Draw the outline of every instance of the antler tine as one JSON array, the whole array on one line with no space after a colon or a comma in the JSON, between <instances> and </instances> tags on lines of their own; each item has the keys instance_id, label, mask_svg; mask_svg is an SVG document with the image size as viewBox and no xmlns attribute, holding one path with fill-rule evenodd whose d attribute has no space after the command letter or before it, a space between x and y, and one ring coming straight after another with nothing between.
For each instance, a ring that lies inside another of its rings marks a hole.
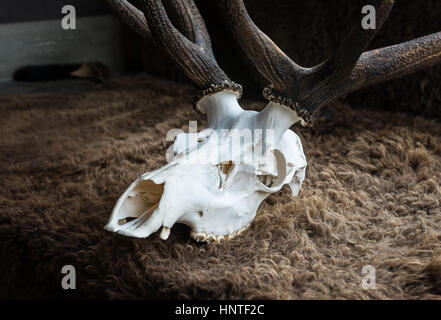
<instances>
[{"instance_id":1,"label":"antler tine","mask_svg":"<svg viewBox=\"0 0 441 320\"><path fill-rule=\"evenodd\" d=\"M376 10L376 21L374 29L364 29L361 23L362 19L362 13L360 10L360 15L349 34L342 42L330 60L326 64L325 68L328 78L331 74L337 78L341 78L350 73L356 64L358 60L378 31L382 27L388 16L394 4L395 0L380 0L378 5L375 6ZM369 4L373 2L370 0Z\"/></svg>"},{"instance_id":2,"label":"antler tine","mask_svg":"<svg viewBox=\"0 0 441 320\"><path fill-rule=\"evenodd\" d=\"M210 55L215 61L215 58L212 49L211 40L204 21L195 4L194 0L164 0L164 6L170 19L173 23L180 31L185 36L192 42L204 49L206 53Z\"/></svg>"},{"instance_id":3,"label":"antler tine","mask_svg":"<svg viewBox=\"0 0 441 320\"><path fill-rule=\"evenodd\" d=\"M229 20L232 31L242 49L253 62L258 70L275 88L278 92L284 92L289 84L296 83L308 74L309 69L303 68L298 65L293 61L264 33L257 27L251 19L242 0L222 0L220 2L224 8L224 12Z\"/></svg>"},{"instance_id":4,"label":"antler tine","mask_svg":"<svg viewBox=\"0 0 441 320\"><path fill-rule=\"evenodd\" d=\"M369 51L362 54L355 67L352 71L349 77L347 77L342 85L345 94L382 82L398 78L421 70L441 62L441 32L438 32L399 44Z\"/></svg>"},{"instance_id":5,"label":"antler tine","mask_svg":"<svg viewBox=\"0 0 441 320\"><path fill-rule=\"evenodd\" d=\"M137 8L127 1L125 0L107 0L108 4L112 9L116 13L120 16L121 20L137 33L146 39L151 40L151 35L145 18L143 13Z\"/></svg>"},{"instance_id":6,"label":"antler tine","mask_svg":"<svg viewBox=\"0 0 441 320\"><path fill-rule=\"evenodd\" d=\"M310 114L322 106L336 98L365 87L401 77L418 71L426 67L432 66L441 61L441 33L437 33L395 45L362 53L386 20L395 0L381 0L376 7L376 29L363 29L360 22L353 28L331 59L316 67L307 80L306 89L297 99Z\"/></svg>"},{"instance_id":7,"label":"antler tine","mask_svg":"<svg viewBox=\"0 0 441 320\"><path fill-rule=\"evenodd\" d=\"M395 0L377 0L374 7L376 20L374 29L365 29L362 25L362 11L351 30L341 43L331 58L320 64L312 68L308 78L303 83L298 85L302 88L297 96L294 104L291 100L291 107L299 113L303 114L311 124L313 113L322 106L336 98L345 94L345 88L355 85L351 76L358 76L353 71L364 51L387 19L394 4ZM272 90L266 90L267 98L274 98L278 93L274 94ZM279 94L292 96L293 90L289 92L280 92Z\"/></svg>"},{"instance_id":8,"label":"antler tine","mask_svg":"<svg viewBox=\"0 0 441 320\"><path fill-rule=\"evenodd\" d=\"M241 95L241 87L231 81L222 69L218 66L212 50L210 38L204 22L193 0L164 0L165 5L173 21L173 24L168 17L165 8L160 0L143 0L142 5L142 11L125 0L108 0L109 4L127 25L145 38L152 39L165 50L187 76L194 81L200 89L212 88L207 91L202 91L199 96L223 89L230 89Z\"/></svg>"},{"instance_id":9,"label":"antler tine","mask_svg":"<svg viewBox=\"0 0 441 320\"><path fill-rule=\"evenodd\" d=\"M198 45L193 43L178 31L170 21L160 0L144 0L143 5L143 11L153 38L159 47L164 49L175 62L188 77L193 80L199 88L204 90L210 88L224 89L231 88L232 91L239 92L238 85L233 83L218 65L214 58Z\"/></svg>"},{"instance_id":10,"label":"antler tine","mask_svg":"<svg viewBox=\"0 0 441 320\"><path fill-rule=\"evenodd\" d=\"M376 8L376 29L363 29L360 21L353 28L332 57L328 60L312 68L304 68L296 64L291 60L261 31L252 22L246 10L242 0L221 0L222 4L232 30L240 45L256 66L259 72L272 84L263 90L264 97L271 101L290 107L310 126L313 122L313 113L323 105L338 97L367 86L403 76L433 65L441 61L441 33L437 33L397 45L362 53L386 20L395 0L378 0Z\"/></svg>"},{"instance_id":11,"label":"antler tine","mask_svg":"<svg viewBox=\"0 0 441 320\"><path fill-rule=\"evenodd\" d=\"M184 35L191 41L201 47L214 59L214 55L212 51L211 42L205 23L198 10L193 0L165 0L165 6L170 15L173 22ZM108 0L109 5L121 18L121 20L136 32L145 38L151 40L152 38L144 13L126 0Z\"/></svg>"}]
</instances>

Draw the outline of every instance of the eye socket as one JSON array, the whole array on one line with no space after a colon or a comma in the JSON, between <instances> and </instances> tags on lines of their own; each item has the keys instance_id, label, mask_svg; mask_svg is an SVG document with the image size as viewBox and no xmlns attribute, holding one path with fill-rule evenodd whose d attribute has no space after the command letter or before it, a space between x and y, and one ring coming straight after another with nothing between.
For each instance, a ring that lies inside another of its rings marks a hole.
<instances>
[{"instance_id":1,"label":"eye socket","mask_svg":"<svg viewBox=\"0 0 441 320\"><path fill-rule=\"evenodd\" d=\"M268 188L274 190L282 187L284 181L288 174L287 169L287 165L286 160L283 154L279 150L275 149L272 151L275 157L271 159L275 161L275 166L268 166L268 163L263 163L263 166L258 166L256 173L256 177L258 181Z\"/></svg>"},{"instance_id":2,"label":"eye socket","mask_svg":"<svg viewBox=\"0 0 441 320\"><path fill-rule=\"evenodd\" d=\"M269 188L275 187L274 186L275 182L277 181L277 177L270 175L257 175L257 179L263 184Z\"/></svg>"}]
</instances>

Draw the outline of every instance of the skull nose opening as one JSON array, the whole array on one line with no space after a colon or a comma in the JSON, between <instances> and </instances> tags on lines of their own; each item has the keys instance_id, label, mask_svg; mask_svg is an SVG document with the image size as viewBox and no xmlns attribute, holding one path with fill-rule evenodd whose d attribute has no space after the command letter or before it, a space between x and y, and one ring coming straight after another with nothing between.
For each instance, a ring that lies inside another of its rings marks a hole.
<instances>
[{"instance_id":1,"label":"skull nose opening","mask_svg":"<svg viewBox=\"0 0 441 320\"><path fill-rule=\"evenodd\" d=\"M256 177L259 182L266 188L268 192L274 192L275 189L280 189L283 185L285 179L287 175L287 169L288 171L286 160L283 154L279 150L275 149L272 152L273 156L266 158L267 161L258 166L256 173Z\"/></svg>"},{"instance_id":2,"label":"skull nose opening","mask_svg":"<svg viewBox=\"0 0 441 320\"><path fill-rule=\"evenodd\" d=\"M233 162L231 161L227 161L229 162L222 162L216 165L217 169L218 167L219 182L218 189L221 189L225 183L233 167Z\"/></svg>"},{"instance_id":3,"label":"skull nose opening","mask_svg":"<svg viewBox=\"0 0 441 320\"><path fill-rule=\"evenodd\" d=\"M122 196L121 202L114 208L113 216L114 226L114 231L122 230L131 226L136 227L140 225L147 220L158 206L164 190L164 184L157 184L150 180L141 180L132 188L128 192Z\"/></svg>"}]
</instances>

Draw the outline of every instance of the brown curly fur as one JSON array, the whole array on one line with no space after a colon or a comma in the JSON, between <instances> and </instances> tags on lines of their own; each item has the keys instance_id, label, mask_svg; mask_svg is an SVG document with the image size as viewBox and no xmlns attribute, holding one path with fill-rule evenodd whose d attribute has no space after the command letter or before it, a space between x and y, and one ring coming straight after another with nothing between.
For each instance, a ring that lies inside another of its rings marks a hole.
<instances>
[{"instance_id":1,"label":"brown curly fur","mask_svg":"<svg viewBox=\"0 0 441 320\"><path fill-rule=\"evenodd\" d=\"M441 121L403 113L395 113L365 108L352 109L343 102L334 103L321 112L315 129L293 128L301 137L309 166L299 197L293 198L286 187L263 203L251 228L241 236L225 244L215 245L200 244L190 240L188 227L176 225L167 241L161 241L156 233L147 239L132 239L103 230L115 201L132 180L142 173L165 164L166 132L173 128L187 128L189 120L198 120L204 126L203 116L195 112L191 107L192 88L146 76L119 78L98 89L83 93L41 93L0 96L0 279L0 296L12 298L208 298L255 299L340 298L344 299L425 298L441 298L441 208ZM77 273L77 290L62 290L61 285L61 267L68 264L75 266ZM369 264L377 269L377 290L362 290L362 267ZM245 102L247 108L260 108L264 104Z\"/></svg>"}]
</instances>

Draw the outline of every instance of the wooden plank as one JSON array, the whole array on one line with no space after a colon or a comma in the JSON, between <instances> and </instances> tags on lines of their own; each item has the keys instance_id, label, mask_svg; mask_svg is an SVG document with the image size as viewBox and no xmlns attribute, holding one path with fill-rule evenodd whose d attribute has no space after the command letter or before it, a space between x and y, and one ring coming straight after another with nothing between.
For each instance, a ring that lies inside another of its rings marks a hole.
<instances>
[{"instance_id":1,"label":"wooden plank","mask_svg":"<svg viewBox=\"0 0 441 320\"><path fill-rule=\"evenodd\" d=\"M115 70L122 70L124 65L123 42L123 27L117 18L112 15L96 16L77 18L76 30L64 30L61 26L61 19L7 24L0 24L0 77L0 81L10 80L15 70L20 67L28 65L38 65L60 63L77 63L95 61L101 62Z\"/></svg>"},{"instance_id":2,"label":"wooden plank","mask_svg":"<svg viewBox=\"0 0 441 320\"><path fill-rule=\"evenodd\" d=\"M39 1L31 0L0 0L0 23L27 22L32 21L56 19L61 18L62 14L61 13L62 7L66 5L71 5L75 7L78 17L98 15L108 14L112 13L108 7L106 0L37 0Z\"/></svg>"}]
</instances>

